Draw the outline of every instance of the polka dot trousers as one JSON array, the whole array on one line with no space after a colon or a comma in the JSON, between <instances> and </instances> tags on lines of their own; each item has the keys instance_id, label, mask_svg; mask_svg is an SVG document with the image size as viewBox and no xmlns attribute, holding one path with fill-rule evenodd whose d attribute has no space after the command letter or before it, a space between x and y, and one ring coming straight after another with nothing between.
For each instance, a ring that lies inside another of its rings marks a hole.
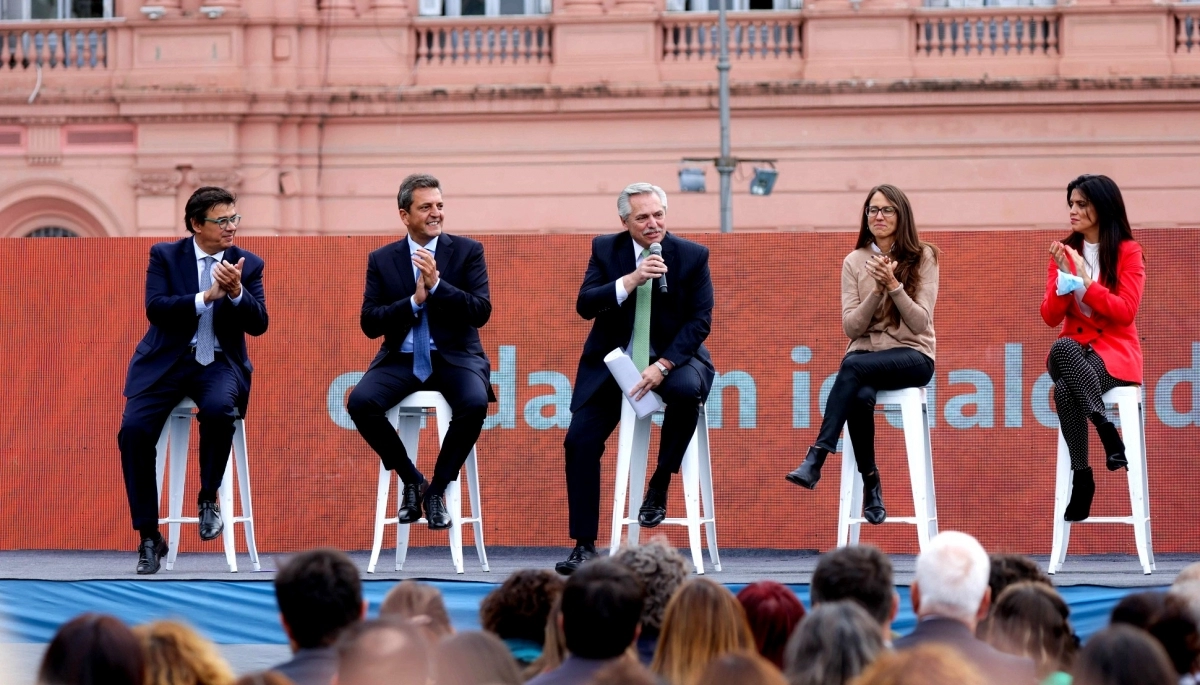
<instances>
[{"instance_id":1,"label":"polka dot trousers","mask_svg":"<svg viewBox=\"0 0 1200 685\"><path fill-rule=\"evenodd\" d=\"M1104 393L1115 387L1129 384L1109 375L1102 359L1092 348L1067 337L1057 339L1051 347L1046 366L1054 382L1054 396L1061 429L1069 451L1072 470L1089 469L1087 422L1102 423L1109 421L1102 397Z\"/></svg>"}]
</instances>

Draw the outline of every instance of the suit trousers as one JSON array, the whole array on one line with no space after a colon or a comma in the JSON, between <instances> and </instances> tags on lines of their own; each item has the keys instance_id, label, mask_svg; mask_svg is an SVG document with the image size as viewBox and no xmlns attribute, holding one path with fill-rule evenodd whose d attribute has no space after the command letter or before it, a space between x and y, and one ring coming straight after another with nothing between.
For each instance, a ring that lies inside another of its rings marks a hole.
<instances>
[{"instance_id":1,"label":"suit trousers","mask_svg":"<svg viewBox=\"0 0 1200 685\"><path fill-rule=\"evenodd\" d=\"M118 438L126 489L134 530L157 525L159 517L159 497L156 474L157 442L171 411L187 396L197 404L199 427L200 485L199 501L214 501L223 478L231 448L235 421L239 415L239 375L222 352L217 352L214 361L206 366L199 365L191 353L184 353L155 385L127 399Z\"/></svg>"},{"instance_id":2,"label":"suit trousers","mask_svg":"<svg viewBox=\"0 0 1200 685\"><path fill-rule=\"evenodd\" d=\"M431 352L432 374L423 383L413 374L413 354L392 352L378 365L368 370L352 391L346 409L363 438L380 457L385 467L396 472L405 484L415 484L423 478L411 460L396 430L387 420L386 412L410 394L423 390L441 392L454 413L435 464L434 481L440 487L456 479L472 448L478 440L487 411L488 389L486 382L474 371L450 364L435 350Z\"/></svg>"},{"instance_id":3,"label":"suit trousers","mask_svg":"<svg viewBox=\"0 0 1200 685\"><path fill-rule=\"evenodd\" d=\"M620 422L623 392L610 376L599 389L573 414L564 442L566 461L565 465L568 495L570 536L575 539L593 540L597 537L599 521L601 460L607 440ZM656 390L666 404L657 465L675 474L679 471L685 451L695 432L700 403L705 399L701 375L695 366L700 362L692 361L673 370Z\"/></svg>"},{"instance_id":4,"label":"suit trousers","mask_svg":"<svg viewBox=\"0 0 1200 685\"><path fill-rule=\"evenodd\" d=\"M906 346L878 351L850 351L844 358L827 400L820 430L815 446L834 453L843 424L847 424L860 474L867 475L875 471L875 430L874 413L877 392L881 391L926 386L934 373L934 360L916 350Z\"/></svg>"}]
</instances>

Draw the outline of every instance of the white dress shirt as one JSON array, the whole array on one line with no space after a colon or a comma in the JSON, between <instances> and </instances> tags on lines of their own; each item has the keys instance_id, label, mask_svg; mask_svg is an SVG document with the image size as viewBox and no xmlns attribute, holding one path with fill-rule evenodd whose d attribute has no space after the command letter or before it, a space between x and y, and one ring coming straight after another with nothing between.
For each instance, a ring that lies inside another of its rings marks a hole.
<instances>
[{"instance_id":1,"label":"white dress shirt","mask_svg":"<svg viewBox=\"0 0 1200 685\"><path fill-rule=\"evenodd\" d=\"M193 237L193 244L196 261L196 266L198 278L198 282L203 282L204 258L211 257L215 260L210 267L210 280L215 283L216 279L212 277L212 271L218 263L222 262L224 255L224 250L212 255L206 253L197 245ZM213 302L204 303L204 290L195 295L195 306L197 317L213 307ZM237 305L242 299L243 291L236 297L227 296L232 304ZM221 351L219 340L214 343L214 351ZM197 346L197 336L193 335L190 345Z\"/></svg>"},{"instance_id":2,"label":"white dress shirt","mask_svg":"<svg viewBox=\"0 0 1200 685\"><path fill-rule=\"evenodd\" d=\"M1093 280L1097 280L1099 273L1099 243L1089 243L1084 241L1082 245L1083 249L1082 254L1085 264L1085 269L1088 275ZM1083 315L1090 318L1093 312L1092 308L1083 302L1083 297L1086 291L1085 289L1078 289L1073 292L1079 308Z\"/></svg>"},{"instance_id":3,"label":"white dress shirt","mask_svg":"<svg viewBox=\"0 0 1200 685\"><path fill-rule=\"evenodd\" d=\"M420 249L425 249L436 256L438 237L434 237L428 244L423 247L418 244L409 236L407 240L411 255L416 253ZM414 349L413 344L413 330L410 329L401 345L401 353L412 353ZM416 303L415 294L409 298L415 319L426 305ZM412 264L414 283L422 277L417 266ZM437 346L430 332L430 350L436 350ZM434 292L440 284L440 278L429 291L430 294Z\"/></svg>"}]
</instances>

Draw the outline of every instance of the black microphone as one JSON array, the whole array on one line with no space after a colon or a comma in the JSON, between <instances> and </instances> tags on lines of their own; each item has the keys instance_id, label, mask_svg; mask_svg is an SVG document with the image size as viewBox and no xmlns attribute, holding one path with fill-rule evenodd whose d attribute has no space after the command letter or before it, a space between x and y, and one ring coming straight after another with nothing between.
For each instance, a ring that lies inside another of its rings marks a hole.
<instances>
[{"instance_id":1,"label":"black microphone","mask_svg":"<svg viewBox=\"0 0 1200 685\"><path fill-rule=\"evenodd\" d=\"M653 280L657 281L659 293L666 294L668 291L667 278L665 273ZM649 251L651 255L656 255L661 257L662 253L662 247L660 243L652 243L649 247Z\"/></svg>"}]
</instances>

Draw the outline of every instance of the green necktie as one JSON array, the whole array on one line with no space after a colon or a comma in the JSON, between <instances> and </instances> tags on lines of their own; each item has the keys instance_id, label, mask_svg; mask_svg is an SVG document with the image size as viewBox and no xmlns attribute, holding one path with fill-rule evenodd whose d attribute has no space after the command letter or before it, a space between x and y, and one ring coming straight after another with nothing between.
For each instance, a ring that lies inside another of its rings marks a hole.
<instances>
[{"instance_id":1,"label":"green necktie","mask_svg":"<svg viewBox=\"0 0 1200 685\"><path fill-rule=\"evenodd\" d=\"M649 349L650 317L652 290L652 280L648 280L636 289L635 317L633 333L632 352L632 360L639 371L644 370L649 364ZM643 249L641 256L645 259L649 254L649 249Z\"/></svg>"}]
</instances>

